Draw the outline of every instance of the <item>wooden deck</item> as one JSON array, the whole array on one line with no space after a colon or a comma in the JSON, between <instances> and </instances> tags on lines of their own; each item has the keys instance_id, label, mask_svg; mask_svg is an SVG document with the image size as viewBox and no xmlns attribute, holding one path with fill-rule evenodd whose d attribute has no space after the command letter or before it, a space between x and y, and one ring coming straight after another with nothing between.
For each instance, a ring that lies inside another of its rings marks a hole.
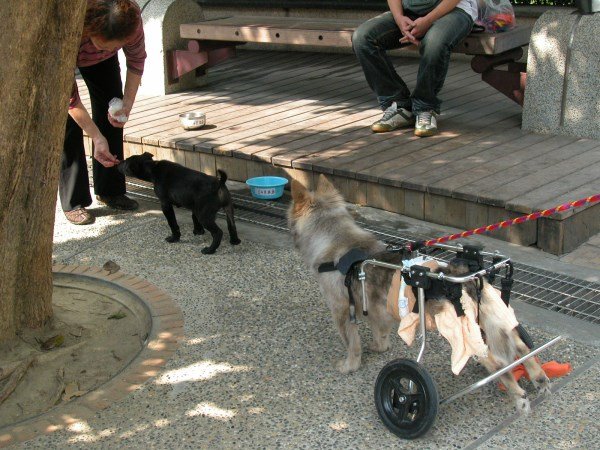
<instances>
[{"instance_id":1,"label":"wooden deck","mask_svg":"<svg viewBox=\"0 0 600 450\"><path fill-rule=\"evenodd\" d=\"M265 174L282 174L312 185L319 173L327 174L349 201L400 213L413 217L466 230L600 192L600 141L529 133L520 130L521 108L481 81L466 62L452 62L441 97L443 113L439 120L440 134L431 138L415 138L410 129L381 134L373 134L368 126L382 115L353 55L337 54L240 50L238 57L209 70L208 85L196 90L164 96L138 99L125 130L125 149L131 154L147 151L209 173L221 168L234 180L243 181L249 177ZM498 237L525 245L535 245L557 255L569 251L600 230L600 204L534 222L528 222L497 233ZM185 131L179 126L178 113L201 109L207 113L207 126L197 131ZM419 60L399 57L393 60L410 87L414 86Z\"/></svg>"}]
</instances>

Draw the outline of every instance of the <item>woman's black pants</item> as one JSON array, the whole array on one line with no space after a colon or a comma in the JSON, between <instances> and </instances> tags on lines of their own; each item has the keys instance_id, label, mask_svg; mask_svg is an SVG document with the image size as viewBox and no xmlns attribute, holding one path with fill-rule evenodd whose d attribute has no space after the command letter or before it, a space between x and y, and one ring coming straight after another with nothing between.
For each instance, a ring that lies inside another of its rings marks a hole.
<instances>
[{"instance_id":1,"label":"woman's black pants","mask_svg":"<svg viewBox=\"0 0 600 450\"><path fill-rule=\"evenodd\" d=\"M108 59L92 66L79 68L80 73L88 88L91 102L91 112L93 120L108 142L110 152L120 160L123 160L123 129L112 126L107 118L109 101L115 97L122 98L122 84L118 57L116 55ZM82 130L73 119L69 116L67 120L65 138L62 157L59 185L59 195L63 212L89 206L92 202L89 186L88 170L86 161ZM93 158L93 177L95 194L102 196L112 196L124 194L126 189L124 176L118 172L116 167L105 168Z\"/></svg>"}]
</instances>

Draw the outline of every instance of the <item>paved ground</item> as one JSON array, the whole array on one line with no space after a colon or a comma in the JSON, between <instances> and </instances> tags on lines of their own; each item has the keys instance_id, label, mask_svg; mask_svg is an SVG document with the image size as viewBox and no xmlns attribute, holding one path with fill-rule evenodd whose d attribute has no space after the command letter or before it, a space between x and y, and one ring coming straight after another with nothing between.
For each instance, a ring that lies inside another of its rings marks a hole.
<instances>
[{"instance_id":1,"label":"paved ground","mask_svg":"<svg viewBox=\"0 0 600 450\"><path fill-rule=\"evenodd\" d=\"M373 401L373 384L381 367L397 357L416 357L416 348L408 348L395 336L392 349L384 354L365 353L362 369L351 375L339 375L333 365L344 351L313 278L293 250L289 235L238 222L242 244L233 248L225 240L215 256L203 256L199 250L207 238L192 235L191 218L186 210L178 210L183 236L179 244L166 244L167 224L154 204L146 202L137 214L118 214L97 206L92 210L99 217L94 225L78 228L67 223L61 213L57 213L54 255L55 262L101 265L109 259L118 263L122 270L146 279L169 292L182 309L185 320L185 341L159 376L145 383L142 388L89 420L21 445L26 448L352 448L364 449L400 447L411 448L598 448L600 389L600 327L558 314L513 301L516 311L538 343L560 333L567 338L541 355L544 360L570 361L574 367L574 374L555 383L556 394L541 402L535 401L532 413L526 417L515 416L512 403L492 384L479 391L441 408L435 426L425 438L411 442L401 441L389 432L378 418ZM498 248L519 261L599 282L600 272L585 265L598 256L591 250L600 242L597 238L579 250L580 258L570 254L561 259L485 238L488 249ZM459 377L451 375L448 345L432 333L424 364L433 375L443 398L485 375L484 369L471 362ZM430 225L372 210L360 209L360 213L372 219L400 223L414 230L431 230ZM435 234L444 234L448 229L435 227Z\"/></svg>"}]
</instances>

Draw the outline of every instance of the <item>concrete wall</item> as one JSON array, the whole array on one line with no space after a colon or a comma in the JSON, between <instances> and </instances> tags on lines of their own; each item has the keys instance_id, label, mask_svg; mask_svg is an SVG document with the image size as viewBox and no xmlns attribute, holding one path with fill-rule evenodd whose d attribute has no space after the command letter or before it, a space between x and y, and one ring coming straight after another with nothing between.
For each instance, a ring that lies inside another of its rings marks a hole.
<instances>
[{"instance_id":1,"label":"concrete wall","mask_svg":"<svg viewBox=\"0 0 600 450\"><path fill-rule=\"evenodd\" d=\"M168 84L167 75L166 51L172 49L186 49L187 41L179 38L179 23L198 21L205 19L201 7L193 0L136 0L142 10L142 17L144 24L145 41L147 56L144 73L138 95L162 95L197 86L199 82L193 72L185 75L175 84ZM126 67L123 52L119 52L123 81L125 78Z\"/></svg>"},{"instance_id":2,"label":"concrete wall","mask_svg":"<svg viewBox=\"0 0 600 450\"><path fill-rule=\"evenodd\" d=\"M523 114L523 129L540 133L561 134L584 138L600 139L600 76L600 14L585 15L573 14L571 10L547 11L536 23L532 33L527 69L527 84Z\"/></svg>"}]
</instances>

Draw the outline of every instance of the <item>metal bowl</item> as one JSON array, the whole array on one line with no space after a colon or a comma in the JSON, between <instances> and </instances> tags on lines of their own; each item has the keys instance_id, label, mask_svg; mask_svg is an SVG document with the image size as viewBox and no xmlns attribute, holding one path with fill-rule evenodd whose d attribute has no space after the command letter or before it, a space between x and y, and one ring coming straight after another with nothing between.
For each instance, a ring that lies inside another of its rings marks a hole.
<instances>
[{"instance_id":1,"label":"metal bowl","mask_svg":"<svg viewBox=\"0 0 600 450\"><path fill-rule=\"evenodd\" d=\"M179 119L181 124L184 129L188 130L192 130L197 129L203 127L206 123L206 113L198 111L193 111L195 112L191 112L179 114Z\"/></svg>"}]
</instances>

